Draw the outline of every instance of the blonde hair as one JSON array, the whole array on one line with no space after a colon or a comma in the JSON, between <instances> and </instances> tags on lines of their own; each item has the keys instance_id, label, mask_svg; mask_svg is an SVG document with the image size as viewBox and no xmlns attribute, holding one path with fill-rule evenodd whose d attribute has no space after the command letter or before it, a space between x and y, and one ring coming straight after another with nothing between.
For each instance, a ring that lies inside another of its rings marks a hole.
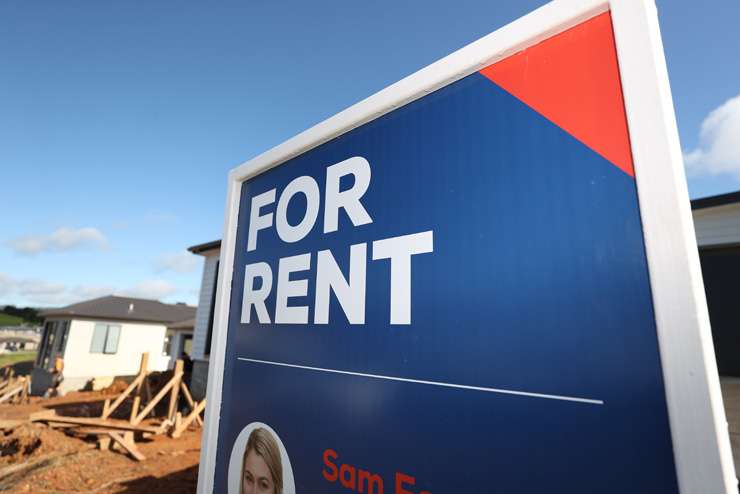
<instances>
[{"instance_id":1,"label":"blonde hair","mask_svg":"<svg viewBox=\"0 0 740 494\"><path fill-rule=\"evenodd\" d=\"M259 427L252 431L248 439L243 458L242 465L242 471L244 471L247 457L250 451L253 451L263 459L269 469L275 489L275 494L282 494L283 488L283 474L280 449L277 442L270 432L264 428ZM241 482L243 491L244 475L242 474Z\"/></svg>"}]
</instances>

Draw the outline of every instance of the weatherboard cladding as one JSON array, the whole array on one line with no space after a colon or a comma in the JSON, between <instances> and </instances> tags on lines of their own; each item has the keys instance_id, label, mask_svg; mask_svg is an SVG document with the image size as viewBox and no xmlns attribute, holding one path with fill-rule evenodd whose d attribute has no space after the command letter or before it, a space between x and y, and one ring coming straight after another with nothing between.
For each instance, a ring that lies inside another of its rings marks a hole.
<instances>
[{"instance_id":1,"label":"weatherboard cladding","mask_svg":"<svg viewBox=\"0 0 740 494\"><path fill-rule=\"evenodd\" d=\"M715 247L736 245L740 244L740 191L733 192L691 200L691 206L698 247Z\"/></svg>"},{"instance_id":2,"label":"weatherboard cladding","mask_svg":"<svg viewBox=\"0 0 740 494\"><path fill-rule=\"evenodd\" d=\"M697 242L700 247L735 245L740 244L740 204L736 203L726 205L696 209L692 210L694 220Z\"/></svg>"},{"instance_id":3,"label":"weatherboard cladding","mask_svg":"<svg viewBox=\"0 0 740 494\"><path fill-rule=\"evenodd\" d=\"M216 287L215 283L216 279L216 270L219 259L220 250L212 250L205 258L198 305L197 311L195 317L195 324L193 340L192 355L194 359L205 359L208 352L206 345L209 321L211 312L211 305L213 298L213 293Z\"/></svg>"},{"instance_id":4,"label":"weatherboard cladding","mask_svg":"<svg viewBox=\"0 0 740 494\"><path fill-rule=\"evenodd\" d=\"M137 298L114 296L106 296L59 308L42 311L41 315L47 318L54 317L89 318L123 321L132 321L174 323L195 317L196 308L183 304L165 304L158 301Z\"/></svg>"}]
</instances>

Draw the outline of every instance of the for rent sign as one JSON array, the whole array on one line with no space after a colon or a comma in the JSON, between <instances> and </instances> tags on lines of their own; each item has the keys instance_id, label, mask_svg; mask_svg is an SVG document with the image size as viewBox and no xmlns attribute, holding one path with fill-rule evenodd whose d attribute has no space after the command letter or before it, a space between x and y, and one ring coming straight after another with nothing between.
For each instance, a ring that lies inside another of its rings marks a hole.
<instances>
[{"instance_id":1,"label":"for rent sign","mask_svg":"<svg viewBox=\"0 0 740 494\"><path fill-rule=\"evenodd\" d=\"M435 494L455 492L724 492L731 488L733 475L726 432L722 427L716 370L706 349L709 336L691 233L681 168L654 10L644 1L561 1L549 5L431 66L231 172L209 386L207 424L200 483L201 492Z\"/></svg>"},{"instance_id":2,"label":"for rent sign","mask_svg":"<svg viewBox=\"0 0 740 494\"><path fill-rule=\"evenodd\" d=\"M273 276L273 267L267 262L262 261L245 265L241 323L250 324L253 310L261 324L309 324L309 305L289 305L289 298L303 298L308 296L309 284L306 279L292 280L292 273L311 272L312 258L315 257L315 304L313 308L313 324L329 324L330 297L334 295L349 324L365 324L367 262L368 243L354 243L345 247L349 250L348 277L344 275L331 250L327 249L277 259L277 276ZM321 206L321 192L317 180L309 175L302 175L289 182L282 191L273 212L261 213L262 209L275 205L276 189L271 189L251 198L247 246L247 252L256 251L258 231L274 227L280 241L290 244L299 242L307 237L314 227L320 210L323 209L323 235L339 231L339 213L343 211L349 221L348 227L356 227L374 222L360 200L370 186L371 166L363 157L353 157L326 168L324 204ZM433 252L433 230L371 241L372 260L390 260L389 324L411 324L411 256ZM288 209L292 200L304 202L292 214L297 217L295 226L288 219ZM272 291L275 277L274 319L270 317L266 302ZM340 189L341 180L349 180L352 185L345 190ZM343 234L350 242L356 237L352 234Z\"/></svg>"}]
</instances>

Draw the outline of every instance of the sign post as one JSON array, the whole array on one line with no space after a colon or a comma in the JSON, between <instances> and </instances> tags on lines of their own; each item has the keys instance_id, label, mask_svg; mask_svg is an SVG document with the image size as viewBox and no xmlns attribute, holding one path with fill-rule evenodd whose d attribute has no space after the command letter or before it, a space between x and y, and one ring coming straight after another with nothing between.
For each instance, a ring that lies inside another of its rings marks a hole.
<instances>
[{"instance_id":1,"label":"sign post","mask_svg":"<svg viewBox=\"0 0 740 494\"><path fill-rule=\"evenodd\" d=\"M462 492L732 492L737 491L672 104L655 8L650 0L556 0L374 95L230 172L208 388L206 426L199 476L199 492L350 492L406 494Z\"/></svg>"}]
</instances>

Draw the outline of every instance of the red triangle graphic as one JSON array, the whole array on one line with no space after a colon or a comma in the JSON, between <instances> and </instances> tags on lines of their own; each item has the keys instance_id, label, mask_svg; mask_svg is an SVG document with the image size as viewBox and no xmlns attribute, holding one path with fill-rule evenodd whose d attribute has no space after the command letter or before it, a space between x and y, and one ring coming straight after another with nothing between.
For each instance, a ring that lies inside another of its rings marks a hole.
<instances>
[{"instance_id":1,"label":"red triangle graphic","mask_svg":"<svg viewBox=\"0 0 740 494\"><path fill-rule=\"evenodd\" d=\"M629 137L610 13L606 12L492 65L479 72L573 136L629 175L634 176Z\"/></svg>"}]
</instances>

